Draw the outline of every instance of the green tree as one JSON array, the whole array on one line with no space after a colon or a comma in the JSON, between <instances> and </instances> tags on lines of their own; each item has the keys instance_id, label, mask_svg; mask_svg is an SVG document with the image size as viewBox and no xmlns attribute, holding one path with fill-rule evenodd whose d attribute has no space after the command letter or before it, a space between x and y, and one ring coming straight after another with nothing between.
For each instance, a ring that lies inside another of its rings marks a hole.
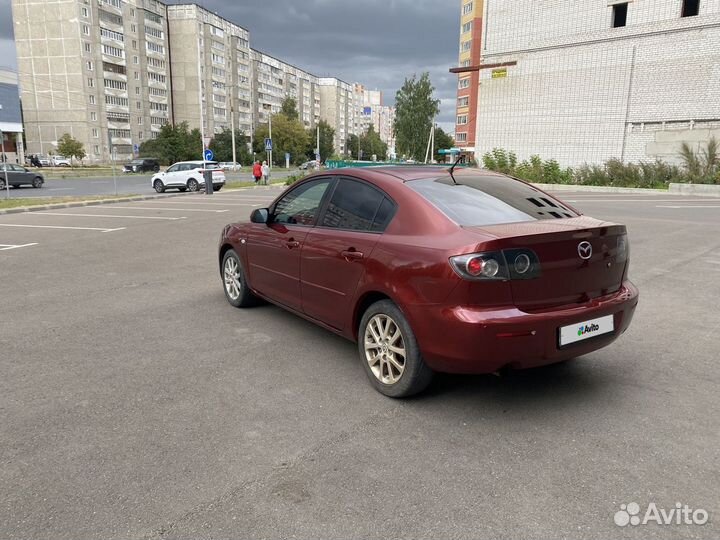
<instances>
[{"instance_id":1,"label":"green tree","mask_svg":"<svg viewBox=\"0 0 720 540\"><path fill-rule=\"evenodd\" d=\"M299 115L297 107L297 103L295 99L291 97L287 97L283 100L280 113L292 120L299 120Z\"/></svg>"},{"instance_id":2,"label":"green tree","mask_svg":"<svg viewBox=\"0 0 720 540\"><path fill-rule=\"evenodd\" d=\"M437 127L435 130L435 155L434 157L437 162L445 162L445 156L438 153L439 149L449 149L455 146L455 142L452 137L448 134L441 128Z\"/></svg>"},{"instance_id":3,"label":"green tree","mask_svg":"<svg viewBox=\"0 0 720 540\"><path fill-rule=\"evenodd\" d=\"M225 129L220 133L215 135L208 147L214 152L216 161L224 162L228 162L232 161L233 152L232 149L232 133L230 129ZM235 142L237 162L243 165L248 165L252 163L252 155L248 149L247 143L249 142L249 138L241 130L235 130Z\"/></svg>"},{"instance_id":4,"label":"green tree","mask_svg":"<svg viewBox=\"0 0 720 540\"><path fill-rule=\"evenodd\" d=\"M325 120L321 120L318 125L320 132L320 154L323 161L331 158L335 154L334 143L335 130ZM308 142L306 154L306 157L311 160L315 160L315 150L317 143L317 131L310 128L307 132Z\"/></svg>"},{"instance_id":5,"label":"green tree","mask_svg":"<svg viewBox=\"0 0 720 540\"><path fill-rule=\"evenodd\" d=\"M686 142L681 143L680 156L682 160L690 182L713 183L720 174L720 143L712 136L703 148L702 146L697 152Z\"/></svg>"},{"instance_id":6,"label":"green tree","mask_svg":"<svg viewBox=\"0 0 720 540\"><path fill-rule=\"evenodd\" d=\"M58 141L57 148L59 154L66 157L75 158L81 161L86 157L86 153L84 149L84 145L69 134L65 132Z\"/></svg>"},{"instance_id":7,"label":"green tree","mask_svg":"<svg viewBox=\"0 0 720 540\"><path fill-rule=\"evenodd\" d=\"M433 98L434 89L429 78L429 74L425 71L418 80L414 74L411 79L406 78L402 87L396 94L396 116L394 126L397 153L419 161L424 159L433 118L439 113L439 100Z\"/></svg>"},{"instance_id":8,"label":"green tree","mask_svg":"<svg viewBox=\"0 0 720 540\"><path fill-rule=\"evenodd\" d=\"M167 124L163 126L157 138L143 142L140 148L140 157L156 157L164 164L169 165L178 161L197 160L202 159L203 144L200 129L190 130L186 121L176 125Z\"/></svg>"},{"instance_id":9,"label":"green tree","mask_svg":"<svg viewBox=\"0 0 720 540\"><path fill-rule=\"evenodd\" d=\"M359 137L359 144L358 141L358 136L353 134L347 140L347 147L352 159L371 160L374 155L378 160L383 161L387 159L387 155L388 145L382 141L379 135L375 130L373 125L370 125L367 131ZM358 157L358 145L361 153L360 157Z\"/></svg>"},{"instance_id":10,"label":"green tree","mask_svg":"<svg viewBox=\"0 0 720 540\"><path fill-rule=\"evenodd\" d=\"M297 119L293 120L284 114L280 113L272 116L273 148L273 161L275 165L284 165L285 161L285 153L290 153L292 163L299 163L305 160L308 142L308 135L303 125ZM255 131L253 139L253 150L260 155L265 155L265 146L264 141L269 135L268 124L261 124Z\"/></svg>"}]
</instances>

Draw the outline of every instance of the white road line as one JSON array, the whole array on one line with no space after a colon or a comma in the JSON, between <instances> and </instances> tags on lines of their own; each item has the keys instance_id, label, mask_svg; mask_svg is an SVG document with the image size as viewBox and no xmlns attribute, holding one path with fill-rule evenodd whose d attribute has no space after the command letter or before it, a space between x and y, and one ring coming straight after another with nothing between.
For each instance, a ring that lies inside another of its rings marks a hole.
<instances>
[{"instance_id":1,"label":"white road line","mask_svg":"<svg viewBox=\"0 0 720 540\"><path fill-rule=\"evenodd\" d=\"M708 260L704 261L707 262L711 264L715 264L720 265L720 260Z\"/></svg>"},{"instance_id":2,"label":"white road line","mask_svg":"<svg viewBox=\"0 0 720 540\"><path fill-rule=\"evenodd\" d=\"M567 202L646 202L663 203L696 202L717 202L717 199L708 198L691 200L692 199L619 199L580 199L576 198L570 199L566 199L559 196L560 199Z\"/></svg>"},{"instance_id":3,"label":"white road line","mask_svg":"<svg viewBox=\"0 0 720 540\"><path fill-rule=\"evenodd\" d=\"M115 205L106 207L109 209L118 209L141 210L147 210L170 211L202 212L219 213L225 213L230 211L226 209L224 210L205 209L195 208L197 209L183 208L168 208L154 207L136 206L132 207L124 206L113 206Z\"/></svg>"},{"instance_id":4,"label":"white road line","mask_svg":"<svg viewBox=\"0 0 720 540\"><path fill-rule=\"evenodd\" d=\"M110 181L90 181L91 184L109 184L112 182Z\"/></svg>"},{"instance_id":5,"label":"white road line","mask_svg":"<svg viewBox=\"0 0 720 540\"><path fill-rule=\"evenodd\" d=\"M251 202L246 203L226 203L214 202L192 201L163 201L162 205L163 204L181 204L203 205L218 206L247 206L251 204ZM157 201L136 201L142 203L157 204ZM251 201L256 202L258 201Z\"/></svg>"},{"instance_id":6,"label":"white road line","mask_svg":"<svg viewBox=\"0 0 720 540\"><path fill-rule=\"evenodd\" d=\"M19 245L10 245L0 244L0 251L2 251L16 249L38 245L38 243L27 243L29 244Z\"/></svg>"},{"instance_id":7,"label":"white road line","mask_svg":"<svg viewBox=\"0 0 720 540\"><path fill-rule=\"evenodd\" d=\"M0 223L0 227L7 227L30 228L57 229L76 230L82 230L97 231L105 233L106 232L112 232L126 229L125 227L109 229L105 228L83 227L59 226L38 225L18 224L8 224Z\"/></svg>"},{"instance_id":8,"label":"white road line","mask_svg":"<svg viewBox=\"0 0 720 540\"><path fill-rule=\"evenodd\" d=\"M658 208L681 209L687 208L690 209L708 208L712 209L716 208L720 208L720 205L659 205L655 207Z\"/></svg>"},{"instance_id":9,"label":"white road line","mask_svg":"<svg viewBox=\"0 0 720 540\"><path fill-rule=\"evenodd\" d=\"M48 188L48 191L61 191L74 190L77 188Z\"/></svg>"},{"instance_id":10,"label":"white road line","mask_svg":"<svg viewBox=\"0 0 720 540\"><path fill-rule=\"evenodd\" d=\"M149 216L138 216L120 215L98 214L67 213L49 212L35 212L31 215L65 216L76 217L114 218L134 219L155 220L162 220L173 221L187 219L185 216L179 217Z\"/></svg>"}]
</instances>

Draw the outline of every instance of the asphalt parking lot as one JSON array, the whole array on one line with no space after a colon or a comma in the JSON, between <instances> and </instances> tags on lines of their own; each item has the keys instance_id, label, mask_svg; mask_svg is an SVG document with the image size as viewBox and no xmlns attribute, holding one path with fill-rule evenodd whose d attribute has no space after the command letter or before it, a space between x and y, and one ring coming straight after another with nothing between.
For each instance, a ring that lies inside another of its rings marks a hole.
<instances>
[{"instance_id":1,"label":"asphalt parking lot","mask_svg":"<svg viewBox=\"0 0 720 540\"><path fill-rule=\"evenodd\" d=\"M505 376L440 376L425 395L398 402L376 393L367 382L354 345L271 305L239 311L225 302L217 267L217 241L225 223L247 218L253 207L265 206L283 188L269 187L166 199L0 216L0 538L97 538L717 538L720 534L720 426L717 305L720 298L720 199L637 194L561 193L557 195L589 215L627 224L630 236L632 281L641 289L640 303L631 329L609 348L565 364ZM708 524L616 526L613 515L630 502L672 509L677 502L709 512Z\"/></svg>"}]
</instances>

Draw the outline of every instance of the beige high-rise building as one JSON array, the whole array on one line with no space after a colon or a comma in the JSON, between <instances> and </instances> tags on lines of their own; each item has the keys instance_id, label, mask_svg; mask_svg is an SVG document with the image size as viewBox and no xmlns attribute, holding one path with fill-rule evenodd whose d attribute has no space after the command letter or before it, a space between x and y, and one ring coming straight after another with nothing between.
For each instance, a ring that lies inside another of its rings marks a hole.
<instances>
[{"instance_id":1,"label":"beige high-rise building","mask_svg":"<svg viewBox=\"0 0 720 540\"><path fill-rule=\"evenodd\" d=\"M30 0L13 0L12 5L21 94L26 131L27 153L57 154L56 141L66 132L84 144L90 162L110 160L112 147L117 159L123 160L132 157L134 148L158 132L161 126L173 120L169 75L168 42L166 6L154 0L74 0L39 2Z\"/></svg>"},{"instance_id":2,"label":"beige high-rise building","mask_svg":"<svg viewBox=\"0 0 720 540\"><path fill-rule=\"evenodd\" d=\"M303 70L257 50L251 50L251 58L253 62L253 101L257 108L255 116L256 120L255 125L268 123L268 114L272 111L273 115L280 110L283 101L287 96L296 100L299 119L306 128L315 128L320 119L320 97L318 81L317 77Z\"/></svg>"},{"instance_id":3,"label":"beige high-rise building","mask_svg":"<svg viewBox=\"0 0 720 540\"><path fill-rule=\"evenodd\" d=\"M354 126L355 118L354 93L354 86L336 78L319 78L320 98L320 116L335 129L335 139L334 144L336 153L343 155L347 153L346 145L348 137L356 131Z\"/></svg>"},{"instance_id":4,"label":"beige high-rise building","mask_svg":"<svg viewBox=\"0 0 720 540\"><path fill-rule=\"evenodd\" d=\"M167 5L172 55L172 83L175 100L175 122L188 122L190 128L200 128L202 117L204 134L209 138L225 129L230 129L234 117L235 127L248 134L252 133L253 123L252 88L252 69L249 44L249 31L195 4Z\"/></svg>"},{"instance_id":5,"label":"beige high-rise building","mask_svg":"<svg viewBox=\"0 0 720 540\"><path fill-rule=\"evenodd\" d=\"M394 154L395 141L394 140L394 131L395 109L394 107L383 105L383 96L381 91L377 90L369 90L364 85L357 83L354 86L354 101L355 109L354 132L358 134L366 133L371 125L379 135L381 140L387 144L389 153Z\"/></svg>"}]
</instances>

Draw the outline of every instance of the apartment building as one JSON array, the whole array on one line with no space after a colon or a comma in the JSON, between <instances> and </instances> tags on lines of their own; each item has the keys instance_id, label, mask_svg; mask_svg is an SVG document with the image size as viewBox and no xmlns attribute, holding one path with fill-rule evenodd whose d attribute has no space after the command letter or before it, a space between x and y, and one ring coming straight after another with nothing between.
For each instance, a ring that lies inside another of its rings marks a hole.
<instances>
[{"instance_id":1,"label":"apartment building","mask_svg":"<svg viewBox=\"0 0 720 540\"><path fill-rule=\"evenodd\" d=\"M336 78L321 78L318 80L320 93L320 117L331 125L335 130L335 139L334 144L335 152L341 155L347 153L346 145L348 137L355 132L354 86Z\"/></svg>"},{"instance_id":2,"label":"apartment building","mask_svg":"<svg viewBox=\"0 0 720 540\"><path fill-rule=\"evenodd\" d=\"M307 129L314 129L320 119L320 97L318 81L317 77L299 68L289 64L260 51L251 50L251 57L253 69L253 101L255 108L255 127L260 124L268 123L268 115L278 113L286 96L292 98L296 101L299 119Z\"/></svg>"},{"instance_id":3,"label":"apartment building","mask_svg":"<svg viewBox=\"0 0 720 540\"><path fill-rule=\"evenodd\" d=\"M483 0L461 0L460 6L461 10L458 67L450 71L458 74L455 135L456 144L468 158L474 158L477 123L476 115L478 95L480 88L477 67L481 61L482 28L484 4Z\"/></svg>"},{"instance_id":4,"label":"apartment building","mask_svg":"<svg viewBox=\"0 0 720 540\"><path fill-rule=\"evenodd\" d=\"M368 89L362 84L356 83L353 85L355 110L354 127L354 133L359 134L365 133L371 125L379 135L381 140L387 144L390 154L394 153L395 142L394 141L394 127L395 111L394 107L387 106L383 105L383 96L381 91Z\"/></svg>"},{"instance_id":5,"label":"apartment building","mask_svg":"<svg viewBox=\"0 0 720 540\"><path fill-rule=\"evenodd\" d=\"M230 129L234 122L236 128L248 134L252 133L255 109L253 100L252 63L248 30L237 25L195 4L167 5L168 21L172 54L172 84L175 101L175 122L187 122L191 128L201 128L207 138L226 129Z\"/></svg>"},{"instance_id":6,"label":"apartment building","mask_svg":"<svg viewBox=\"0 0 720 540\"><path fill-rule=\"evenodd\" d=\"M132 157L134 149L172 119L172 96L170 90L166 5L154 0L73 0L47 3L43 6L32 0L13 0L12 4L22 103L26 130L27 152L46 154L56 152L57 140L66 132L84 144L89 161L109 161L112 155L120 160Z\"/></svg>"},{"instance_id":7,"label":"apartment building","mask_svg":"<svg viewBox=\"0 0 720 540\"><path fill-rule=\"evenodd\" d=\"M476 144L479 155L498 146L514 150L522 160L535 153L569 166L585 163L601 163L611 158L632 162L659 158L677 162L681 143L686 142L696 147L714 135L720 139L720 22L720 0L595 1L581 0L576 2L517 0L513 2L486 2L483 65L500 67L481 70Z\"/></svg>"}]
</instances>

